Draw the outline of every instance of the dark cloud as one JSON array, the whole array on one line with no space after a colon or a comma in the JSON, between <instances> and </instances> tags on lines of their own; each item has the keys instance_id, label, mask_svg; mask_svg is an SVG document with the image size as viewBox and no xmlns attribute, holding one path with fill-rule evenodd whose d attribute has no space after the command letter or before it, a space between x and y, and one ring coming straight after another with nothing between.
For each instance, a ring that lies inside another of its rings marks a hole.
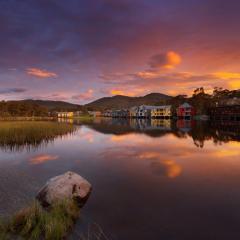
<instances>
[{"instance_id":1,"label":"dark cloud","mask_svg":"<svg viewBox=\"0 0 240 240\"><path fill-rule=\"evenodd\" d=\"M0 94L7 94L18 93L22 93L27 91L27 89L21 88L6 88L4 89L0 89Z\"/></svg>"},{"instance_id":2,"label":"dark cloud","mask_svg":"<svg viewBox=\"0 0 240 240\"><path fill-rule=\"evenodd\" d=\"M204 0L200 1L192 0L181 1L173 0L123 0L119 1L107 0L43 0L39 1L25 0L1 0L0 5L0 62L1 86L20 86L15 83L23 83L27 88L32 90L31 94L38 95L46 91L50 95L50 91L63 91L67 88L71 92L68 97L71 101L74 91L73 87L80 82L84 85L84 89L99 89L98 94L104 86L97 76L102 72L121 72L123 76L117 76L113 79L109 77L103 81L115 83L125 78L125 73L129 72L134 74L128 74L126 83L135 81L135 86L144 86L147 74L163 68L174 68L179 64L167 55L173 51L181 56L183 60L179 67L186 67L182 71L201 72L216 72L223 68L228 69L220 71L238 71L239 67L240 51L239 43L240 39L239 23L240 19L240 2L235 0ZM33 79L29 81L30 76L24 75L25 69L47 69L52 73L58 73L57 84L53 81L45 85L38 83ZM135 74L140 69L143 71L143 75ZM82 96L76 94L73 97L78 99ZM148 57L153 56L146 65ZM79 69L78 75L73 69ZM160 76L163 82L166 77ZM10 68L18 71L9 71ZM37 89L35 84L39 84Z\"/></svg>"},{"instance_id":3,"label":"dark cloud","mask_svg":"<svg viewBox=\"0 0 240 240\"><path fill-rule=\"evenodd\" d=\"M71 0L67 2L64 0L33 1L29 0L20 1L16 0L0 1L0 16L1 44L0 48L1 52L0 62L7 64L14 63L14 65L45 64L77 63L83 61L83 58L102 57L111 57L122 54L124 50L128 50L135 49L139 46L143 52L145 46L152 50L153 43L156 47L169 48L169 44L175 44L178 48L178 44L187 43L191 40L191 44L196 42L195 36L197 37L203 33L207 34L206 29L214 30L214 35L205 35L209 38L214 36L219 37L220 26L222 31L236 31L239 18L236 14L236 9L239 8L239 4L232 0L227 2L213 0L210 2L205 0L200 2L189 0L182 3L165 1L148 1L124 0L119 2L107 0L93 0L89 1L85 0L81 1ZM158 55L157 60L162 61L166 60L165 55ZM211 29L205 28L209 22ZM200 33L196 35L196 27ZM222 38L226 38L225 33ZM231 38L230 34L227 38ZM215 43L219 44L219 40Z\"/></svg>"},{"instance_id":4,"label":"dark cloud","mask_svg":"<svg viewBox=\"0 0 240 240\"><path fill-rule=\"evenodd\" d=\"M150 59L149 64L152 69L168 68L174 68L179 64L181 63L181 56L177 53L173 51L170 51L165 53L153 55Z\"/></svg>"},{"instance_id":5,"label":"dark cloud","mask_svg":"<svg viewBox=\"0 0 240 240\"><path fill-rule=\"evenodd\" d=\"M14 65L20 65L19 59L22 58L21 65L25 66L31 64L44 64L53 63L52 60L57 60L58 65L62 62L75 62L82 61L83 57L90 57L99 50L106 51L106 48L114 48L119 41L119 36L122 40L128 35L124 33L127 25L130 26L132 21L130 16L134 15L135 5L128 1L124 1L120 3L114 3L111 1L83 1L69 0L68 2L61 0L36 1L24 0L25 1L10 0L10 1L0 1L0 15L1 22L0 27L1 33L1 44L0 48L1 52L0 62L6 64L14 63Z\"/></svg>"},{"instance_id":6,"label":"dark cloud","mask_svg":"<svg viewBox=\"0 0 240 240\"><path fill-rule=\"evenodd\" d=\"M162 66L166 64L167 64L167 60L168 62L166 54L157 54L153 56L152 56L149 62L150 67L153 68L157 68Z\"/></svg>"}]
</instances>

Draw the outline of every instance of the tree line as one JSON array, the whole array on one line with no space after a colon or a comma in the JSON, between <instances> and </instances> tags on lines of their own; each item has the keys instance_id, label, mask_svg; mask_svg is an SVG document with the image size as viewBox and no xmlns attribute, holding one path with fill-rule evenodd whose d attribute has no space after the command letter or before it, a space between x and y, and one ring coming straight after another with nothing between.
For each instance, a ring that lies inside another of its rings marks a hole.
<instances>
[{"instance_id":1,"label":"tree line","mask_svg":"<svg viewBox=\"0 0 240 240\"><path fill-rule=\"evenodd\" d=\"M159 105L163 105L167 104L172 105L173 112L176 112L177 107L185 102L188 102L196 108L197 114L208 114L209 108L214 107L219 103L221 103L228 99L239 98L240 100L240 90L231 90L215 87L212 94L207 93L203 87L195 89L190 97L183 95L179 95L166 100L166 98L154 104ZM50 110L52 113L58 110L73 111L80 110L83 112L87 112L88 108L83 106L79 108L74 109L66 107L57 107L57 106L52 109L48 109L48 108L40 105L31 101L0 101L0 117L24 116L28 117L37 116L48 116Z\"/></svg>"},{"instance_id":2,"label":"tree line","mask_svg":"<svg viewBox=\"0 0 240 240\"><path fill-rule=\"evenodd\" d=\"M199 87L201 88L196 88L193 92L192 96L188 97L187 95L179 95L172 98L166 102L165 103L165 104L169 104L173 106L173 111L176 111L177 107L185 102L189 102L190 104L196 108L197 114L208 114L209 108L214 107L220 104L224 104L225 101L229 99L236 98L240 98L240 90L231 90L215 87L213 90L212 94L206 93L204 87Z\"/></svg>"},{"instance_id":3,"label":"tree line","mask_svg":"<svg viewBox=\"0 0 240 240\"><path fill-rule=\"evenodd\" d=\"M20 116L29 117L36 116L40 116L45 117L43 116L48 116L48 109L37 104L20 101L1 101L0 104L0 117L9 117Z\"/></svg>"}]
</instances>

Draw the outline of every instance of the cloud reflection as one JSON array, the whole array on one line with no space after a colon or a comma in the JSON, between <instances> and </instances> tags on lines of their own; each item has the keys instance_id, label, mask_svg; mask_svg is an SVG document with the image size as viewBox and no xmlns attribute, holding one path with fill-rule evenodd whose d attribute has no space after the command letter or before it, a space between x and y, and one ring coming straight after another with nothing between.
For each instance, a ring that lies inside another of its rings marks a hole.
<instances>
[{"instance_id":1,"label":"cloud reflection","mask_svg":"<svg viewBox=\"0 0 240 240\"><path fill-rule=\"evenodd\" d=\"M174 161L172 160L164 160L162 161L155 161L150 164L152 165L150 165L154 174L162 176L166 176L169 178L175 178L181 175L182 171L182 167Z\"/></svg>"},{"instance_id":2,"label":"cloud reflection","mask_svg":"<svg viewBox=\"0 0 240 240\"><path fill-rule=\"evenodd\" d=\"M34 164L35 165L44 163L50 161L55 160L59 158L59 156L55 155L44 154L40 154L40 155L35 156L30 159L30 164Z\"/></svg>"}]
</instances>

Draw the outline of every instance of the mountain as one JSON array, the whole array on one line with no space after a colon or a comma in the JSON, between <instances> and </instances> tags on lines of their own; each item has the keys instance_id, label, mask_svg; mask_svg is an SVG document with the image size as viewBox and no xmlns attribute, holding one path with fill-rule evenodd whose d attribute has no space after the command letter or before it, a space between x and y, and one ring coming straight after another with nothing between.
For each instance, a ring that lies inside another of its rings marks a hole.
<instances>
[{"instance_id":1,"label":"mountain","mask_svg":"<svg viewBox=\"0 0 240 240\"><path fill-rule=\"evenodd\" d=\"M45 108L49 111L74 111L81 110L85 111L86 109L93 110L119 109L132 107L133 106L137 106L145 104L149 105L153 105L161 103L161 104L165 104L167 100L173 99L170 96L159 93L152 93L145 96L139 97L133 97L118 95L111 97L104 97L92 102L85 105L82 105L74 104L62 101L42 100L37 100L29 99L17 101L7 101L10 102L16 102L34 104Z\"/></svg>"},{"instance_id":2,"label":"mountain","mask_svg":"<svg viewBox=\"0 0 240 240\"><path fill-rule=\"evenodd\" d=\"M140 97L133 97L118 95L111 97L104 97L85 105L88 109L98 110L115 109L129 108L130 107L137 106L145 104L149 105L153 105L161 103L164 104L173 97L164 94L158 93L153 93Z\"/></svg>"},{"instance_id":3,"label":"mountain","mask_svg":"<svg viewBox=\"0 0 240 240\"><path fill-rule=\"evenodd\" d=\"M22 100L21 102L29 103L33 104L37 104L38 105L46 108L50 111L57 110L61 111L70 110L68 111L75 110L82 110L83 106L66 102L62 101L58 101L44 100L36 100L28 99L26 100Z\"/></svg>"}]
</instances>

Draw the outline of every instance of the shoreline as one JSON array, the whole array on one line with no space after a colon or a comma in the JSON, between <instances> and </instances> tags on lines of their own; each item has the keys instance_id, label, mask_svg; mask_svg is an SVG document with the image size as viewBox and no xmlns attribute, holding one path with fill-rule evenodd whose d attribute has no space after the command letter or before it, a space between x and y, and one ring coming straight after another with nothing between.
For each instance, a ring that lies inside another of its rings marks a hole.
<instances>
[{"instance_id":1,"label":"shoreline","mask_svg":"<svg viewBox=\"0 0 240 240\"><path fill-rule=\"evenodd\" d=\"M0 121L38 121L45 120L52 121L56 119L55 117L19 117L15 116L17 117L0 117Z\"/></svg>"}]
</instances>

